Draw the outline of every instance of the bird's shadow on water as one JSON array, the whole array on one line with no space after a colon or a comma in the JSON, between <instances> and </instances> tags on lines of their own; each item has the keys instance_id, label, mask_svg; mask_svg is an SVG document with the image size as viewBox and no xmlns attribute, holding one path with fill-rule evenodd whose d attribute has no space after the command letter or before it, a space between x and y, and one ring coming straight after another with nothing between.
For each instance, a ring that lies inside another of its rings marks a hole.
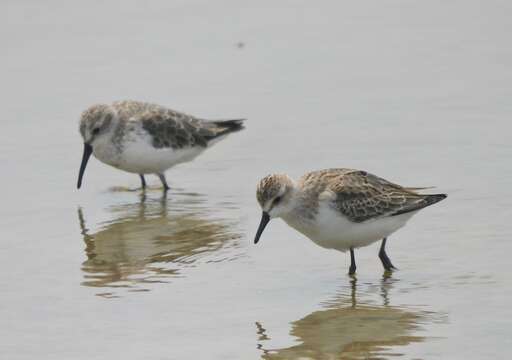
<instances>
[{"instance_id":1,"label":"bird's shadow on water","mask_svg":"<svg viewBox=\"0 0 512 360\"><path fill-rule=\"evenodd\" d=\"M223 212L218 205L211 205L204 195L185 193L162 194L157 198L151 198L147 192L141 191L138 201L108 207L107 211L111 219L97 224L98 231L89 230L85 208L78 207L78 219L85 248L86 259L82 264L84 279L81 285L103 289L96 295L106 297L119 297L123 290L130 292L150 291L151 284L168 282L173 278L185 276L185 269L201 265L208 266L209 262L229 260L239 257L241 253L237 251L238 241L241 236L237 229L234 221L217 217Z\"/></svg>"},{"instance_id":2,"label":"bird's shadow on water","mask_svg":"<svg viewBox=\"0 0 512 360\"><path fill-rule=\"evenodd\" d=\"M358 290L357 277L352 277L348 286L343 287L329 300L320 304L322 309L315 311L300 319L292 322L290 334L298 340L299 344L284 348L266 348L265 343L271 340L271 335L261 322L256 322L257 347L261 352L261 359L379 359L402 355L399 348L413 343L423 342L426 338L420 335L422 330L421 325L437 317L435 313L391 305L390 294L396 281L390 273L385 273L378 285L379 289L374 289L376 285L363 285L363 289ZM377 290L382 305L376 304L370 299L369 291L373 293Z\"/></svg>"}]
</instances>

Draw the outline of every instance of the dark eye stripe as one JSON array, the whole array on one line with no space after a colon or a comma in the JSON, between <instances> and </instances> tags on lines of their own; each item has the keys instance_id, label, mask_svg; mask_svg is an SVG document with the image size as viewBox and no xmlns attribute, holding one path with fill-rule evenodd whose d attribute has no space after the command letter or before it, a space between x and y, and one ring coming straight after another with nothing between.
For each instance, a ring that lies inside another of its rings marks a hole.
<instances>
[{"instance_id":1,"label":"dark eye stripe","mask_svg":"<svg viewBox=\"0 0 512 360\"><path fill-rule=\"evenodd\" d=\"M274 200L273 202L273 206L278 205L282 198L281 196L277 196Z\"/></svg>"}]
</instances>

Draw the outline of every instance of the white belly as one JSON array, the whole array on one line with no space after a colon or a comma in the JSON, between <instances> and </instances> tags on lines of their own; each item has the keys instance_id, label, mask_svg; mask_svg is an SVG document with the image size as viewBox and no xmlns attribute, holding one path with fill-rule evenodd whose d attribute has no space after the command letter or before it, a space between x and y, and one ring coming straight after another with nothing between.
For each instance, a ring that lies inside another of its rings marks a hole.
<instances>
[{"instance_id":1,"label":"white belly","mask_svg":"<svg viewBox=\"0 0 512 360\"><path fill-rule=\"evenodd\" d=\"M117 151L112 143L98 144L94 147L94 154L96 158L105 163L114 167L131 173L146 174L162 173L174 165L192 160L206 149L202 147L194 147L182 149L162 148L156 148L152 146L150 136L141 136L140 132L138 137L126 137L123 142L122 152Z\"/></svg>"},{"instance_id":2,"label":"white belly","mask_svg":"<svg viewBox=\"0 0 512 360\"><path fill-rule=\"evenodd\" d=\"M327 248L334 249L345 252L351 247L357 248L369 245L388 236L406 224L406 222L417 212L412 212L396 216L387 217L370 220L360 223L354 223L350 221L340 213L326 205L320 205L320 209L314 220L310 222L297 222L296 218L290 219L284 219L288 224L305 235L318 245Z\"/></svg>"},{"instance_id":3,"label":"white belly","mask_svg":"<svg viewBox=\"0 0 512 360\"><path fill-rule=\"evenodd\" d=\"M173 166L185 162L190 161L203 152L205 148L201 147L195 147L183 149L161 148L159 149L155 148L149 143L138 141L126 143L122 153L119 168L128 172L144 174L157 173L161 173Z\"/></svg>"}]
</instances>

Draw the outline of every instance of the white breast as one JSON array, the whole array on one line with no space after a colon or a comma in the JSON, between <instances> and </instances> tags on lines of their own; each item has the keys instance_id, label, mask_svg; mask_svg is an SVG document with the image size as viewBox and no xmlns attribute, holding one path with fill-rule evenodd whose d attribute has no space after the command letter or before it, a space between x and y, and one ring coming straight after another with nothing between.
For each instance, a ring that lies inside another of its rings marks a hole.
<instances>
[{"instance_id":1,"label":"white breast","mask_svg":"<svg viewBox=\"0 0 512 360\"><path fill-rule=\"evenodd\" d=\"M370 220L360 223L356 223L352 222L342 214L324 202L320 203L319 210L315 217L312 221L298 221L296 217L284 219L288 224L305 235L318 245L326 248L330 248L345 252L351 247L356 248L366 246L372 243L380 240L388 236L406 224L406 222L417 212L412 212L396 216L387 217Z\"/></svg>"}]
</instances>

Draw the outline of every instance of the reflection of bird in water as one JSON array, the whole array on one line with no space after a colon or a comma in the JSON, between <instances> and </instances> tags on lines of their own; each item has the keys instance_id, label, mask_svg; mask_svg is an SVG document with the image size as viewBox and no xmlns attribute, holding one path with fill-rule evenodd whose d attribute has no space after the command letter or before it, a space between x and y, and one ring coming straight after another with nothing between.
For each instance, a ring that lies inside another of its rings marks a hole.
<instances>
[{"instance_id":1,"label":"reflection of bird in water","mask_svg":"<svg viewBox=\"0 0 512 360\"><path fill-rule=\"evenodd\" d=\"M275 349L264 349L262 342L271 339L261 323L256 323L258 338L258 349L263 350L262 359L313 359L317 360L328 359L370 359L382 358L390 347L403 346L416 342L424 341L422 337L413 335L419 327L419 323L424 320L425 314L390 306L358 305L356 293L358 281L354 278L351 282L350 296L340 294L334 299L323 305L326 309L313 312L301 319L293 322L290 334L298 339L302 343L287 348ZM387 292L392 285L389 278L383 278L381 285L381 295L385 303L389 301Z\"/></svg>"},{"instance_id":2,"label":"reflection of bird in water","mask_svg":"<svg viewBox=\"0 0 512 360\"><path fill-rule=\"evenodd\" d=\"M82 285L97 287L131 287L143 283L161 282L170 276L177 276L183 268L193 266L203 257L237 245L235 241L239 236L228 222L208 219L208 209L197 196L188 195L183 202L178 198L173 201L167 215L168 210L165 196L158 200L147 200L143 193L140 202L116 206L108 209L117 216L113 220L103 223L99 231L92 233L88 230L83 210L79 207L78 215L84 241L87 258L82 267L86 279Z\"/></svg>"}]
</instances>

